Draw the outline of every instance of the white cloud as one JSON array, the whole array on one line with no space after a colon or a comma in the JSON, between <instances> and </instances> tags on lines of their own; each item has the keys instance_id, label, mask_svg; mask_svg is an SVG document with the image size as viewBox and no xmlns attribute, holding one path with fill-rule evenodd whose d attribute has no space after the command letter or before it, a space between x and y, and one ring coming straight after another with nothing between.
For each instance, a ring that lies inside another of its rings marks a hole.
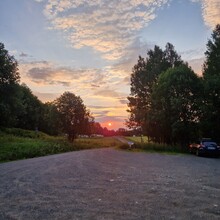
<instances>
[{"instance_id":1,"label":"white cloud","mask_svg":"<svg viewBox=\"0 0 220 220\"><path fill-rule=\"evenodd\" d=\"M220 23L220 0L190 0L193 2L201 2L202 6L203 14L203 18L207 26L211 27L213 30L215 26Z\"/></svg>"},{"instance_id":2,"label":"white cloud","mask_svg":"<svg viewBox=\"0 0 220 220\"><path fill-rule=\"evenodd\" d=\"M156 10L170 1L171 0L125 0L121 1L115 0L61 0L47 0L45 6L44 13L51 23L52 28L63 31L71 43L74 48L81 48L87 46L92 48L96 51L101 53L102 57L108 60L116 60L120 58L124 55L125 51L135 40L138 36L138 32L143 28L148 25L150 21L156 17Z\"/></svg>"},{"instance_id":3,"label":"white cloud","mask_svg":"<svg viewBox=\"0 0 220 220\"><path fill-rule=\"evenodd\" d=\"M220 1L218 0L203 0L203 16L206 23L208 25L213 28L219 23L220 23Z\"/></svg>"}]
</instances>

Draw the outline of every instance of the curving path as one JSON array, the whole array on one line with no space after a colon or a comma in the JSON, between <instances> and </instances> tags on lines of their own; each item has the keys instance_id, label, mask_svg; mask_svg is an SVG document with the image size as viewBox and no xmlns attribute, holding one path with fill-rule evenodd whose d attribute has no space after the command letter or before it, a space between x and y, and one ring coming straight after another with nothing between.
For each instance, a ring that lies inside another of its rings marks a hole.
<instances>
[{"instance_id":1,"label":"curving path","mask_svg":"<svg viewBox=\"0 0 220 220\"><path fill-rule=\"evenodd\" d=\"M0 220L14 219L63 219L123 219L125 220L134 219L220 219L220 159L194 157L196 156L174 155L176 156L155 154L125 152L112 149L96 149L62 154L7 163L0 164Z\"/></svg>"}]
</instances>

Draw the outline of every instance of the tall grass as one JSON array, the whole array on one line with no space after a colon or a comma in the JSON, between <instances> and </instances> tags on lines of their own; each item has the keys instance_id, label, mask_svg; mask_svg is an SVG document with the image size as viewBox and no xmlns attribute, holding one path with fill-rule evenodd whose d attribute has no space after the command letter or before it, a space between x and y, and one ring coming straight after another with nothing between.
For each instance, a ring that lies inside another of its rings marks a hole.
<instances>
[{"instance_id":1,"label":"tall grass","mask_svg":"<svg viewBox=\"0 0 220 220\"><path fill-rule=\"evenodd\" d=\"M175 145L160 144L160 143L149 142L146 137L142 137L142 140L141 137L126 137L127 140L135 142L132 149L150 152L167 153L187 153L186 149L183 149L181 146ZM129 147L128 145L126 149L129 149Z\"/></svg>"},{"instance_id":2,"label":"tall grass","mask_svg":"<svg viewBox=\"0 0 220 220\"><path fill-rule=\"evenodd\" d=\"M37 132L33 131L18 129L1 129L0 134L0 160L1 162L5 161L9 161L21 159L30 158L48 155L79 150L88 149L107 147L116 147L122 144L113 138L94 138L80 139L76 139L74 143L69 143L65 137L58 137L50 136L41 132Z\"/></svg>"},{"instance_id":3,"label":"tall grass","mask_svg":"<svg viewBox=\"0 0 220 220\"><path fill-rule=\"evenodd\" d=\"M126 138L126 139L132 141L136 143L148 143L149 142L147 137L145 136L135 136L129 137L131 136L127 137Z\"/></svg>"},{"instance_id":4,"label":"tall grass","mask_svg":"<svg viewBox=\"0 0 220 220\"><path fill-rule=\"evenodd\" d=\"M106 137L102 138L84 138L76 139L74 145L76 146L80 149L88 149L99 148L114 147L118 147L122 144L121 142L117 140L112 137Z\"/></svg>"}]
</instances>

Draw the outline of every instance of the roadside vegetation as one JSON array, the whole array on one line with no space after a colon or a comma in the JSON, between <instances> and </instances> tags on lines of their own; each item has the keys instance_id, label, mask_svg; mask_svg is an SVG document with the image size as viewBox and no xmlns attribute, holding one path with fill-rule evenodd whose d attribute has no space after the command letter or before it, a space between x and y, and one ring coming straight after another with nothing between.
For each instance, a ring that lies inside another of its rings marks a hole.
<instances>
[{"instance_id":1,"label":"roadside vegetation","mask_svg":"<svg viewBox=\"0 0 220 220\"><path fill-rule=\"evenodd\" d=\"M160 143L150 142L146 136L137 136L133 137L125 137L125 139L134 143L130 148L129 145L124 145L120 146L120 149L123 149L135 151L156 152L161 153L175 154L184 153L188 153L188 150L185 148L178 145L171 145Z\"/></svg>"},{"instance_id":2,"label":"roadside vegetation","mask_svg":"<svg viewBox=\"0 0 220 220\"><path fill-rule=\"evenodd\" d=\"M171 43L167 43L164 51L157 45L147 52L147 58L140 57L132 69L131 80L131 92L128 98L128 107L129 117L126 123L129 132L122 128L117 131L102 128L85 105L81 97L69 92L65 92L52 102L43 103L35 96L27 85L20 83L20 75L17 61L5 48L4 44L0 42L0 129L0 161L7 161L34 157L83 149L117 146L121 148L129 147L118 142L113 138L90 138L78 139L79 136L88 137L92 135L99 137L118 135L124 136L145 135L154 142L147 142L146 137L130 137L130 141L135 142L135 148L148 151L165 152L185 152L189 143L203 137L209 137L220 143L220 65L219 59L220 55L220 25L217 25L208 41L203 68L202 76L198 76L177 52ZM61 135L66 133L66 137Z\"/></svg>"},{"instance_id":3,"label":"roadside vegetation","mask_svg":"<svg viewBox=\"0 0 220 220\"><path fill-rule=\"evenodd\" d=\"M165 143L167 146L176 144L187 147L190 142L206 137L211 138L217 142L220 142L220 89L220 24L215 27L210 38L207 43L207 47L201 77L196 74L186 61L182 60L181 56L177 52L171 43L167 43L165 49L163 49L156 45L153 49L149 50L146 58L140 56L137 62L132 69L130 95L128 98L128 111L130 114L127 124L128 127L137 131L141 134L147 135L150 139L158 143Z\"/></svg>"},{"instance_id":4,"label":"roadside vegetation","mask_svg":"<svg viewBox=\"0 0 220 220\"><path fill-rule=\"evenodd\" d=\"M50 136L42 132L38 132L27 130L12 128L5 128L0 130L0 162L3 162L16 160L37 157L54 154L67 152L79 150L100 148L107 147L120 147L121 143L113 138L112 137L94 138L82 138L76 139L74 143L69 142L65 136Z\"/></svg>"}]
</instances>

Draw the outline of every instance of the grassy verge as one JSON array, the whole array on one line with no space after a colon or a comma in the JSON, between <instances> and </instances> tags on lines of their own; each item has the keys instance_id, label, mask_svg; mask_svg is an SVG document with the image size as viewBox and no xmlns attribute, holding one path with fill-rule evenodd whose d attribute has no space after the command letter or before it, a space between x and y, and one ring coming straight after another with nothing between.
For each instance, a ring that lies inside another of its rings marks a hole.
<instances>
[{"instance_id":1,"label":"grassy verge","mask_svg":"<svg viewBox=\"0 0 220 220\"><path fill-rule=\"evenodd\" d=\"M112 147L119 147L123 144L122 143L112 137L106 137L102 138L82 138L76 139L74 145L78 147L80 149L78 150L87 149L101 148Z\"/></svg>"},{"instance_id":2,"label":"grassy verge","mask_svg":"<svg viewBox=\"0 0 220 220\"><path fill-rule=\"evenodd\" d=\"M141 141L141 137L125 137L128 141L132 141L134 142L134 146L133 146L132 150L137 151L154 152L162 153L175 154L183 153L187 153L189 152L185 149L183 149L179 146L175 146L163 144L156 143L150 142L149 143L146 137L143 137ZM123 149L129 149L129 146L122 146Z\"/></svg>"},{"instance_id":3,"label":"grassy verge","mask_svg":"<svg viewBox=\"0 0 220 220\"><path fill-rule=\"evenodd\" d=\"M148 143L148 138L145 136L131 136L133 137L128 136L130 137L125 137L126 139L135 143L140 143L138 144L143 143Z\"/></svg>"},{"instance_id":4,"label":"grassy verge","mask_svg":"<svg viewBox=\"0 0 220 220\"><path fill-rule=\"evenodd\" d=\"M65 137L57 137L49 136L43 133L19 129L1 129L0 134L0 162L3 162L16 160L36 157L54 154L73 151L86 149L90 149L108 147L119 147L121 143L113 138L94 138L80 139L76 139L74 143L68 143Z\"/></svg>"}]
</instances>

